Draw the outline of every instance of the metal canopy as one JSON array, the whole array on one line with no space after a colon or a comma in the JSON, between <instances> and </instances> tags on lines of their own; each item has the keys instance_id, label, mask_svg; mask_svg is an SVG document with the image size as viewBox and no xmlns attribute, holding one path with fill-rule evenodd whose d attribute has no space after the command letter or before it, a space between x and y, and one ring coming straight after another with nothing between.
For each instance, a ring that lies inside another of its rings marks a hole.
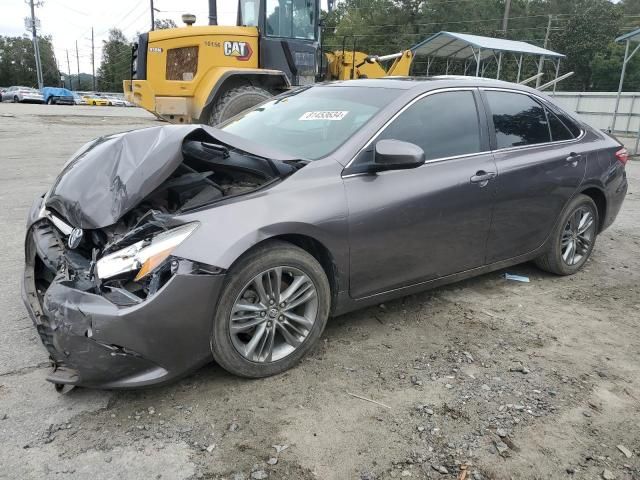
<instances>
[{"instance_id":1,"label":"metal canopy","mask_svg":"<svg viewBox=\"0 0 640 480\"><path fill-rule=\"evenodd\" d=\"M482 60L488 58L493 57L497 54L507 52L517 54L531 55L562 59L566 56L525 42L467 34L442 31L410 48L415 55L422 55L463 60L473 58Z\"/></svg>"},{"instance_id":2,"label":"metal canopy","mask_svg":"<svg viewBox=\"0 0 640 480\"><path fill-rule=\"evenodd\" d=\"M565 55L524 42L454 32L442 31L411 47L414 56L421 55L427 56L427 75L429 75L429 69L435 58L446 58L446 69L448 74L450 61L463 61L465 74L471 65L471 63L475 63L475 76L483 76L490 62L495 61L497 68L496 78L499 79L504 55L512 55L517 63L517 77L516 82L520 83L524 55L537 57L538 75L524 81L524 83L536 79L536 88L546 88L553 85L555 92L555 84L567 76L558 77L561 60ZM541 87L540 83L544 63L547 58L555 65L555 79Z\"/></svg>"}]
</instances>

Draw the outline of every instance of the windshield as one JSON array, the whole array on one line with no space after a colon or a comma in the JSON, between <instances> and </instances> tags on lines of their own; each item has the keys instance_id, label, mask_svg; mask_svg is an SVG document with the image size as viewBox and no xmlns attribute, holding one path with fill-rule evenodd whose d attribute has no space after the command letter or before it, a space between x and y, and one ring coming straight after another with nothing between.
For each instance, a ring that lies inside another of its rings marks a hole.
<instances>
[{"instance_id":1,"label":"windshield","mask_svg":"<svg viewBox=\"0 0 640 480\"><path fill-rule=\"evenodd\" d=\"M222 130L301 159L314 160L324 157L339 147L378 112L398 95L398 90L376 88L315 86L303 88L288 94L277 97L229 120L218 127Z\"/></svg>"}]
</instances>

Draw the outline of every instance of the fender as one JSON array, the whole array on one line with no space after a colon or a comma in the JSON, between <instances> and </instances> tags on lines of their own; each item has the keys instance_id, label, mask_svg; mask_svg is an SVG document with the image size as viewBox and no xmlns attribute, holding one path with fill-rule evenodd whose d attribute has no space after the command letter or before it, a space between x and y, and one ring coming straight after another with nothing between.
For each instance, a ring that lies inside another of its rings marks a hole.
<instances>
[{"instance_id":1,"label":"fender","mask_svg":"<svg viewBox=\"0 0 640 480\"><path fill-rule=\"evenodd\" d=\"M231 88L240 83L246 83L258 86L264 86L268 88L287 89L291 87L290 82L285 73L279 70L219 68L212 72L213 74L204 79L194 96L194 107L193 118L199 118L200 123L206 123L206 114L217 98Z\"/></svg>"}]
</instances>

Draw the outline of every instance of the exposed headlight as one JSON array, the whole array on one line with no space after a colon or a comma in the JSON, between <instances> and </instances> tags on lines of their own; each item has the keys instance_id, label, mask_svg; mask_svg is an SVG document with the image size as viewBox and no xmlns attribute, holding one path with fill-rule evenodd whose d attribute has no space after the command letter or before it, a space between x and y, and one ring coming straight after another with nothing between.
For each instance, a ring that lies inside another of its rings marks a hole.
<instances>
[{"instance_id":1,"label":"exposed headlight","mask_svg":"<svg viewBox=\"0 0 640 480\"><path fill-rule=\"evenodd\" d=\"M161 233L153 237L151 241L141 241L103 257L96 264L96 274L101 279L106 279L129 272L139 271L133 281L138 281L148 275L165 261L176 247L181 243L200 225L196 222L183 225Z\"/></svg>"}]
</instances>

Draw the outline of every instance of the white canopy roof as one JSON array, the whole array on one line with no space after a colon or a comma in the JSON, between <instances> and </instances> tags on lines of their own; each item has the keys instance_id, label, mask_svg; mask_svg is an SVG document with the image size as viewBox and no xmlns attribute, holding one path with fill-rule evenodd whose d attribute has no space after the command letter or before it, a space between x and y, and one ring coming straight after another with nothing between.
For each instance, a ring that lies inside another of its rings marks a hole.
<instances>
[{"instance_id":1,"label":"white canopy roof","mask_svg":"<svg viewBox=\"0 0 640 480\"><path fill-rule=\"evenodd\" d=\"M566 57L565 55L555 52L524 42L452 32L442 31L411 47L414 54L447 58L464 59L473 59L479 50L482 59L492 56L497 53L502 52L560 58Z\"/></svg>"}]
</instances>

